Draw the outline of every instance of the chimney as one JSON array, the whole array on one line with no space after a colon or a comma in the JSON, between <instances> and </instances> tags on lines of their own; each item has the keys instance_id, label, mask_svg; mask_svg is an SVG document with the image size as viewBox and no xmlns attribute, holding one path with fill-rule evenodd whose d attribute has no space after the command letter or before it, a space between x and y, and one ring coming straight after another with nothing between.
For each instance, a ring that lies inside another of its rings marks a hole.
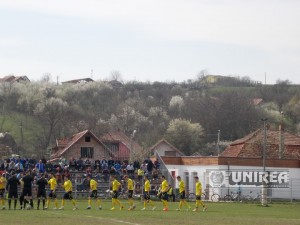
<instances>
[{"instance_id":1,"label":"chimney","mask_svg":"<svg viewBox=\"0 0 300 225\"><path fill-rule=\"evenodd\" d=\"M279 127L279 159L282 159L283 158L285 145L284 140L284 134L283 136L284 132L283 119L283 112L281 112L281 121Z\"/></svg>"}]
</instances>

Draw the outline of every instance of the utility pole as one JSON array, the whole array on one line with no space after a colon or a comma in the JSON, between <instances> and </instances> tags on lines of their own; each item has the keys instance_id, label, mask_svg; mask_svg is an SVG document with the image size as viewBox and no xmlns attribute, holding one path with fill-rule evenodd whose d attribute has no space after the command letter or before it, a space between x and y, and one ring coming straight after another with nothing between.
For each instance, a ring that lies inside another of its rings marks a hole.
<instances>
[{"instance_id":1,"label":"utility pole","mask_svg":"<svg viewBox=\"0 0 300 225\"><path fill-rule=\"evenodd\" d=\"M218 130L217 137L217 153L219 157L220 153L220 146L219 148L220 140L220 132L222 131Z\"/></svg>"},{"instance_id":2,"label":"utility pole","mask_svg":"<svg viewBox=\"0 0 300 225\"><path fill-rule=\"evenodd\" d=\"M263 149L263 177L266 177L266 162L265 164L266 158L266 143L267 139L266 130L266 124L267 118L264 118L262 119L263 123L264 134ZM262 191L261 202L262 206L267 206L267 186L264 179L262 179Z\"/></svg>"},{"instance_id":3,"label":"utility pole","mask_svg":"<svg viewBox=\"0 0 300 225\"><path fill-rule=\"evenodd\" d=\"M263 123L264 134L263 147L263 170L265 173L265 167L266 167L265 163L266 157L266 138L267 140L266 133L266 124L267 118L264 118L262 119Z\"/></svg>"},{"instance_id":4,"label":"utility pole","mask_svg":"<svg viewBox=\"0 0 300 225\"><path fill-rule=\"evenodd\" d=\"M132 135L131 133L130 144L130 158L131 162L134 162L135 158L135 154L134 150L133 141L136 131L137 130L133 130Z\"/></svg>"},{"instance_id":5,"label":"utility pole","mask_svg":"<svg viewBox=\"0 0 300 225\"><path fill-rule=\"evenodd\" d=\"M279 159L282 159L284 154L284 146L285 148L284 139L283 131L284 133L283 120L284 114L285 113L281 112L281 121L279 127Z\"/></svg>"},{"instance_id":6,"label":"utility pole","mask_svg":"<svg viewBox=\"0 0 300 225\"><path fill-rule=\"evenodd\" d=\"M20 129L21 139L21 144L23 148L24 137L23 136L23 126L22 121L21 119L20 125Z\"/></svg>"}]
</instances>

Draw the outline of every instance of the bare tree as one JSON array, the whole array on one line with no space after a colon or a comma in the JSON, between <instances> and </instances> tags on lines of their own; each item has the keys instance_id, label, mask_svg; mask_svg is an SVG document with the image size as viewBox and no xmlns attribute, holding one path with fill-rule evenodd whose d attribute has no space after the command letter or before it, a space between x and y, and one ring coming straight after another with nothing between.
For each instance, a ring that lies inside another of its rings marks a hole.
<instances>
[{"instance_id":1,"label":"bare tree","mask_svg":"<svg viewBox=\"0 0 300 225\"><path fill-rule=\"evenodd\" d=\"M66 112L68 108L68 104L62 100L58 98L50 97L52 98L46 99L45 100L45 101L39 103L34 111L35 115L39 118L44 128L45 133L44 136L44 146L45 148L49 146L55 130L59 124L63 121L66 115Z\"/></svg>"},{"instance_id":2,"label":"bare tree","mask_svg":"<svg viewBox=\"0 0 300 225\"><path fill-rule=\"evenodd\" d=\"M116 70L112 71L110 74L110 78L111 80L122 81L122 75L120 71Z\"/></svg>"}]
</instances>

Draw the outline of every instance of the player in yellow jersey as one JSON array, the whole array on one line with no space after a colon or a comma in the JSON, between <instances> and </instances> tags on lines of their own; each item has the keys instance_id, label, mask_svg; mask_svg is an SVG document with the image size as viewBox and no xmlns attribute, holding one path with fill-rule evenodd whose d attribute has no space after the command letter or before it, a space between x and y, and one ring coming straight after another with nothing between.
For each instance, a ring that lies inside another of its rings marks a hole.
<instances>
[{"instance_id":1,"label":"player in yellow jersey","mask_svg":"<svg viewBox=\"0 0 300 225\"><path fill-rule=\"evenodd\" d=\"M57 181L54 174L50 174L50 180L49 178L48 183L50 186L50 192L48 196L47 203L46 207L43 209L47 209L49 208L51 199L54 199L54 203L55 205L54 209L57 209L58 208L58 204L56 192L57 185Z\"/></svg>"},{"instance_id":2,"label":"player in yellow jersey","mask_svg":"<svg viewBox=\"0 0 300 225\"><path fill-rule=\"evenodd\" d=\"M150 200L150 187L151 189L150 181L148 177L149 176L145 176L144 191L144 208L140 209L142 210L146 210L147 203L148 203L152 206L152 210L155 210L156 206L155 208L153 201L152 203L152 200Z\"/></svg>"},{"instance_id":3,"label":"player in yellow jersey","mask_svg":"<svg viewBox=\"0 0 300 225\"><path fill-rule=\"evenodd\" d=\"M89 182L90 192L90 196L88 198L88 205L87 209L91 209L91 198L97 199L96 200L96 202L99 210L101 210L102 209L101 204L100 198L98 196L98 184L96 180L92 179L91 179L90 175L88 176L87 177L87 181Z\"/></svg>"},{"instance_id":4,"label":"player in yellow jersey","mask_svg":"<svg viewBox=\"0 0 300 225\"><path fill-rule=\"evenodd\" d=\"M196 206L194 210L192 211L198 211L199 205L202 205L203 209L203 211L206 211L207 210L207 206L205 206L201 199L202 191L202 185L200 181L199 180L198 176L196 176L195 178L194 176L196 188Z\"/></svg>"},{"instance_id":5,"label":"player in yellow jersey","mask_svg":"<svg viewBox=\"0 0 300 225\"><path fill-rule=\"evenodd\" d=\"M120 206L120 210L124 209L124 207L118 199L119 191L119 189L121 185L115 177L116 176L111 176L112 190L112 206L111 210L115 210L115 206L116 204Z\"/></svg>"},{"instance_id":6,"label":"player in yellow jersey","mask_svg":"<svg viewBox=\"0 0 300 225\"><path fill-rule=\"evenodd\" d=\"M6 181L7 181L5 177L5 173L2 173L1 177L0 178L0 203L2 206L3 211L5 208L5 193Z\"/></svg>"},{"instance_id":7,"label":"player in yellow jersey","mask_svg":"<svg viewBox=\"0 0 300 225\"><path fill-rule=\"evenodd\" d=\"M168 194L169 186L167 180L166 180L164 175L162 175L161 180L162 178L161 189L161 200L163 204L164 208L163 207L163 211L168 211Z\"/></svg>"},{"instance_id":8,"label":"player in yellow jersey","mask_svg":"<svg viewBox=\"0 0 300 225\"><path fill-rule=\"evenodd\" d=\"M189 211L191 208L186 201L185 192L185 184L183 180L182 180L180 176L177 176L177 179L179 183L179 191L180 199L179 208L175 210L180 211L183 205L185 205L188 209Z\"/></svg>"},{"instance_id":9,"label":"player in yellow jersey","mask_svg":"<svg viewBox=\"0 0 300 225\"><path fill-rule=\"evenodd\" d=\"M73 198L72 191L72 183L68 176L65 176L64 178L65 180L63 186L62 184L63 189L64 187L65 193L62 200L61 207L58 209L62 210L64 209L65 201L65 199L68 199L72 201L73 206L73 210L77 210L78 208L76 204L76 202Z\"/></svg>"},{"instance_id":10,"label":"player in yellow jersey","mask_svg":"<svg viewBox=\"0 0 300 225\"><path fill-rule=\"evenodd\" d=\"M126 175L125 174L124 178L127 183L128 197L129 204L130 206L128 210L134 210L136 207L133 201L134 184L134 181L131 179Z\"/></svg>"}]
</instances>

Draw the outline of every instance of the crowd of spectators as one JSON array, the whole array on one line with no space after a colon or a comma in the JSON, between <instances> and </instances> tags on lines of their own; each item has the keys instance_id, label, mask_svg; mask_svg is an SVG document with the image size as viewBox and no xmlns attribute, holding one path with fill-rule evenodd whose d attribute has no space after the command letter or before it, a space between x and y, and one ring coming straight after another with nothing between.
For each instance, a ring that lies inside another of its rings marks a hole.
<instances>
[{"instance_id":1,"label":"crowd of spectators","mask_svg":"<svg viewBox=\"0 0 300 225\"><path fill-rule=\"evenodd\" d=\"M0 160L0 172L5 170L8 175L13 171L20 175L26 171L30 170L38 176L42 173L47 173L45 174L54 173L59 184L63 181L64 176L71 176L71 174L82 174L83 178L89 175L89 176L93 177L98 180L102 180L106 182L109 180L110 175L114 175L122 179L124 175L128 175L131 178L137 178L140 182L144 175L148 175L154 179L158 179L158 173L160 165L157 159L156 161L155 159L154 164L150 158L146 159L142 162L137 161L131 162L126 161L128 160L119 161L121 160L114 160L113 158L105 159L105 158L93 161L89 159L78 159L72 158L68 161L63 158L52 162L45 159L38 160L31 158L22 158L19 156Z\"/></svg>"}]
</instances>

